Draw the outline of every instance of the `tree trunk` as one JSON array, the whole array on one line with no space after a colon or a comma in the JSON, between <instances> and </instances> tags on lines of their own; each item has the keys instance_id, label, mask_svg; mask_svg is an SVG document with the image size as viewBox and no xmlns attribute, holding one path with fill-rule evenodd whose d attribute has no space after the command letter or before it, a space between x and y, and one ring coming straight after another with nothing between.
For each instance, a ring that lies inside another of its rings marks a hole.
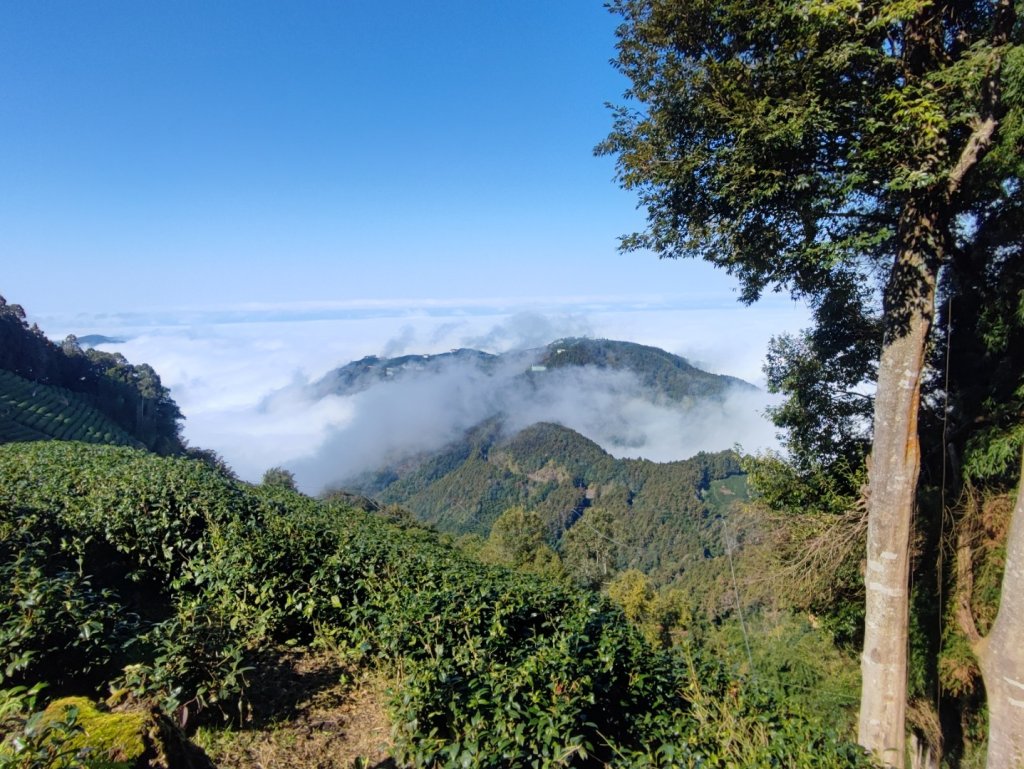
<instances>
[{"instance_id":1,"label":"tree trunk","mask_svg":"<svg viewBox=\"0 0 1024 769\"><path fill-rule=\"evenodd\" d=\"M901 216L898 254L886 289L885 330L876 391L872 452L868 473L868 527L866 573L866 610L858 741L888 767L905 767L905 739L910 550L913 516L920 461L918 421L921 382L929 333L934 312L935 266L940 249L937 213L910 203Z\"/></svg>"},{"instance_id":2,"label":"tree trunk","mask_svg":"<svg viewBox=\"0 0 1024 769\"><path fill-rule=\"evenodd\" d=\"M976 641L973 645L982 672L986 693L989 717L987 768L994 769L1024 767L1024 459L1022 459L1020 481L1007 539L1005 568L1002 582L1000 603L996 620L987 636Z\"/></svg>"}]
</instances>

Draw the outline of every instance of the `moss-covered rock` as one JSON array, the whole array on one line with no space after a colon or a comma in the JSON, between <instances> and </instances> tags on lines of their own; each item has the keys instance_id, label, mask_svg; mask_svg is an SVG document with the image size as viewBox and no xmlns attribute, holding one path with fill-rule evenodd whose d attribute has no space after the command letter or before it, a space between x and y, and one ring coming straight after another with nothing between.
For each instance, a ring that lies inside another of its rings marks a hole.
<instances>
[{"instance_id":1,"label":"moss-covered rock","mask_svg":"<svg viewBox=\"0 0 1024 769\"><path fill-rule=\"evenodd\" d=\"M84 765L92 769L200 769L211 765L204 755L184 737L174 725L155 710L133 709L113 712L83 697L68 697L53 701L45 710L43 719L55 722L66 721L70 709L76 710L75 724L79 727L64 743L62 754L80 756Z\"/></svg>"}]
</instances>

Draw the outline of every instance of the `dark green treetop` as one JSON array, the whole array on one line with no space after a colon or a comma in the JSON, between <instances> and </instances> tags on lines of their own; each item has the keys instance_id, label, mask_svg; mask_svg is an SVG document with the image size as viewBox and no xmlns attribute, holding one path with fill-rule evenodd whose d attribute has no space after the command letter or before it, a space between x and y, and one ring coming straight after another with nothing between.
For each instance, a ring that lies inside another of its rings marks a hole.
<instances>
[{"instance_id":1,"label":"dark green treetop","mask_svg":"<svg viewBox=\"0 0 1024 769\"><path fill-rule=\"evenodd\" d=\"M627 105L616 110L614 129L597 152L617 155L619 179L626 188L637 190L649 216L647 230L623 238L625 249L648 248L665 257L704 257L741 279L743 300L753 301L767 288L788 290L821 303L833 290L848 291L850 285L876 284L892 251L900 213L908 196L927 189L936 198L953 230L980 228L987 213L977 203L1019 195L1019 185L1005 183L1021 136L1019 105L1024 52L1015 43L1013 6L1008 2L851 2L847 0L789 0L727 1L615 0L610 8L622 16L616 65L631 81ZM966 176L978 161L992 166L993 174Z\"/></svg>"}]
</instances>

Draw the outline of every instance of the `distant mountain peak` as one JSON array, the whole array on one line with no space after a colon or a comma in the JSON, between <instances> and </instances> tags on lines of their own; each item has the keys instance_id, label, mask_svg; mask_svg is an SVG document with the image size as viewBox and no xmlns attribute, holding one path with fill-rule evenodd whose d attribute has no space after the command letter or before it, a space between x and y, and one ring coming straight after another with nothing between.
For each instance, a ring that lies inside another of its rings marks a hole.
<instances>
[{"instance_id":1,"label":"distant mountain peak","mask_svg":"<svg viewBox=\"0 0 1024 769\"><path fill-rule=\"evenodd\" d=\"M319 398L329 394L348 395L363 391L376 384L417 373L438 373L450 364L463 363L484 367L496 360L497 356L482 351L466 348L457 348L444 353L430 354L413 354L384 358L374 355L369 355L328 372L313 385L314 392Z\"/></svg>"},{"instance_id":2,"label":"distant mountain peak","mask_svg":"<svg viewBox=\"0 0 1024 769\"><path fill-rule=\"evenodd\" d=\"M563 338L541 347L498 354L464 348L426 355L366 356L338 368L307 388L310 399L341 398L347 403L331 405L347 419L331 437L323 459L297 468L325 485L346 485L372 495L390 487L396 499L407 499L402 489L424 489L459 467L475 493L483 496L504 484L505 473L584 477L587 465L604 465L622 458L673 461L743 443L759 429L761 399L756 388L740 380L703 371L679 356L651 346L609 339ZM418 510L428 520L441 511L433 505L445 496L439 492ZM550 456L569 457L559 468L544 468Z\"/></svg>"},{"instance_id":3,"label":"distant mountain peak","mask_svg":"<svg viewBox=\"0 0 1024 769\"><path fill-rule=\"evenodd\" d=\"M502 369L528 375L575 367L590 367L631 372L641 384L669 400L682 401L694 398L720 398L726 389L736 387L752 391L758 388L738 378L711 373L698 368L682 357L656 347L632 342L588 337L568 337L556 340L541 348L495 354L471 348L459 348L437 354L409 354L385 358L369 355L328 372L313 385L315 396L355 394L380 383L423 374L440 374L455 365L467 365L486 374Z\"/></svg>"},{"instance_id":4,"label":"distant mountain peak","mask_svg":"<svg viewBox=\"0 0 1024 769\"><path fill-rule=\"evenodd\" d=\"M674 400L682 400L688 397L717 397L724 388L733 387L753 391L757 388L745 381L731 376L710 373L695 366L684 358L656 347L632 342L584 337L559 339L548 345L538 363L548 369L571 366L587 366L630 371L637 375L641 383Z\"/></svg>"}]
</instances>

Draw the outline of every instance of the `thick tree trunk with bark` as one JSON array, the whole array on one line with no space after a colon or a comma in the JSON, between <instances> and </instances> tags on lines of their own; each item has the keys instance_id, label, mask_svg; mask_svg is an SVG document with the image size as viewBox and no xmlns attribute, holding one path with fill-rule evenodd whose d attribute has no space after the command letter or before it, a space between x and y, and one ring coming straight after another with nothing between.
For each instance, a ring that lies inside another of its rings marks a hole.
<instances>
[{"instance_id":1,"label":"thick tree trunk with bark","mask_svg":"<svg viewBox=\"0 0 1024 769\"><path fill-rule=\"evenodd\" d=\"M921 384L928 338L934 312L935 256L940 251L936 212L909 204L901 220L900 249L887 287L885 312L887 323L877 380L873 441L869 475L865 634L862 658L862 691L857 740L887 766L902 769L905 765L907 653L909 598L910 544L920 460L918 418Z\"/></svg>"},{"instance_id":2,"label":"thick tree trunk with bark","mask_svg":"<svg viewBox=\"0 0 1024 769\"><path fill-rule=\"evenodd\" d=\"M986 690L989 718L987 769L1007 767L1024 767L1024 462L1022 462L1021 478L1007 542L1007 554L998 616L978 655Z\"/></svg>"},{"instance_id":3,"label":"thick tree trunk with bark","mask_svg":"<svg viewBox=\"0 0 1024 769\"><path fill-rule=\"evenodd\" d=\"M969 544L958 547L958 618L962 628L969 638L981 670L986 692L989 720L987 769L996 769L1024 767L1024 458L1022 458L1019 486L1006 543L1006 558L998 614L987 636L981 637L976 628L970 608L970 592L973 579Z\"/></svg>"}]
</instances>

